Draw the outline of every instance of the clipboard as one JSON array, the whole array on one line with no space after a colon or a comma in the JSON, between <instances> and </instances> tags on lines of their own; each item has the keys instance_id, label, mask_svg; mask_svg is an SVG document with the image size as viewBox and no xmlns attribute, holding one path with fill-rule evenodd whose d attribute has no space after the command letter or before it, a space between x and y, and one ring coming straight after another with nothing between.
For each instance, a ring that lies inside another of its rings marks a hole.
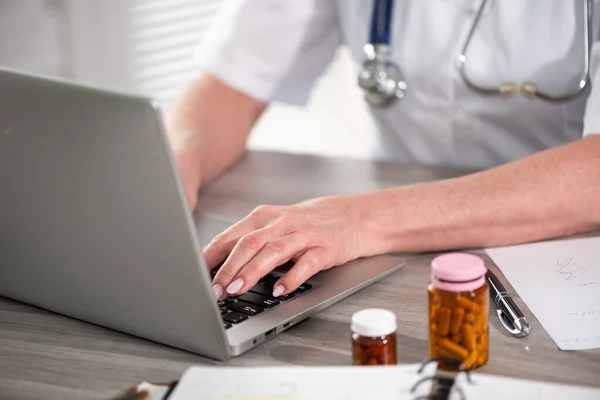
<instances>
[{"instance_id":1,"label":"clipboard","mask_svg":"<svg viewBox=\"0 0 600 400\"><path fill-rule=\"evenodd\" d=\"M431 358L420 363L388 366L271 367L190 367L179 380L163 385L164 397L144 397L140 390L131 392L129 397L122 397L113 400L157 400L222 399L333 400L362 400L366 399L389 400L468 400L484 398L488 400L557 400L567 398L575 398L579 400L597 400L600 396L600 388L595 388L505 377L464 370L459 362L451 359ZM454 372L438 366L442 365L459 368Z\"/></svg>"}]
</instances>

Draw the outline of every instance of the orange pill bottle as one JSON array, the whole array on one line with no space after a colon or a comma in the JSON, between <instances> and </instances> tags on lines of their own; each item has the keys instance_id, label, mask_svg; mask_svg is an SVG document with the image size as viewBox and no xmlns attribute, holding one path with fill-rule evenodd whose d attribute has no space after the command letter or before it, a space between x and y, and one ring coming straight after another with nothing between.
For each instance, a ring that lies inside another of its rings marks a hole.
<instances>
[{"instance_id":1,"label":"orange pill bottle","mask_svg":"<svg viewBox=\"0 0 600 400\"><path fill-rule=\"evenodd\" d=\"M487 363L489 352L488 320L489 306L489 289L487 285L485 276L487 269L483 260L476 255L465 253L449 253L434 258L431 267L431 279L428 287L429 309L429 349L430 357L437 358L453 359L460 362L464 368L469 370L479 368ZM449 364L440 363L440 369L451 370L459 369Z\"/></svg>"},{"instance_id":2,"label":"orange pill bottle","mask_svg":"<svg viewBox=\"0 0 600 400\"><path fill-rule=\"evenodd\" d=\"M395 314L390 311L383 309L365 309L355 313L352 318L351 324L352 336L352 343L353 365L393 365L397 363L397 342L396 334L397 324Z\"/></svg>"}]
</instances>

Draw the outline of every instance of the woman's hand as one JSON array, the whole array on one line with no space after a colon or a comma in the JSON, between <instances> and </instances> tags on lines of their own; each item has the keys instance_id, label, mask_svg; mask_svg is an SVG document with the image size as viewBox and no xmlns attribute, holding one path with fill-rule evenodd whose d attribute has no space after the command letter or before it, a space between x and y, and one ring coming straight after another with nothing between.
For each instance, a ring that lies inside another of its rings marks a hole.
<instances>
[{"instance_id":1,"label":"woman's hand","mask_svg":"<svg viewBox=\"0 0 600 400\"><path fill-rule=\"evenodd\" d=\"M247 292L264 276L280 265L292 259L296 260L295 264L274 286L273 296L278 297L292 292L315 273L363 256L365 252L359 206L349 197L327 197L313 200L290 206L262 206L257 208L244 219L216 237L203 251L210 269L224 263L214 278L213 290L217 299L226 298L229 294L238 295Z\"/></svg>"}]
</instances>

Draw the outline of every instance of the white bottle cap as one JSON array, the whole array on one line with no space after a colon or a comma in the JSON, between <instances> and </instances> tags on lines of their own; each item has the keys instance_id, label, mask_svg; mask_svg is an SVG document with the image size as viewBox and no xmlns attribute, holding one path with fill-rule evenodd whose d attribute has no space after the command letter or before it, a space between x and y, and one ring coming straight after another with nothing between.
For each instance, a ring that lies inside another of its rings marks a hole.
<instances>
[{"instance_id":1,"label":"white bottle cap","mask_svg":"<svg viewBox=\"0 0 600 400\"><path fill-rule=\"evenodd\" d=\"M395 332L397 328L396 318L395 314L390 311L382 309L365 309L355 313L352 317L351 327L352 331L362 336L375 337L388 335Z\"/></svg>"}]
</instances>

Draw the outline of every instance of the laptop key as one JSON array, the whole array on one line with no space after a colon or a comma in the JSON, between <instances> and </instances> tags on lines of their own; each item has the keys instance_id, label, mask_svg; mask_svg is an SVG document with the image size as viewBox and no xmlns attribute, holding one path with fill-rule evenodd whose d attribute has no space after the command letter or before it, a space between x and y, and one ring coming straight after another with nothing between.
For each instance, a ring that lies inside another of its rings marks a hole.
<instances>
[{"instance_id":1,"label":"laptop key","mask_svg":"<svg viewBox=\"0 0 600 400\"><path fill-rule=\"evenodd\" d=\"M258 283L260 284L273 279L274 278L276 277L270 273L266 275L259 279Z\"/></svg>"},{"instance_id":2,"label":"laptop key","mask_svg":"<svg viewBox=\"0 0 600 400\"><path fill-rule=\"evenodd\" d=\"M263 284L258 284L256 285L250 289L250 292L261 294L267 296L271 296L272 298L273 288Z\"/></svg>"},{"instance_id":3,"label":"laptop key","mask_svg":"<svg viewBox=\"0 0 600 400\"><path fill-rule=\"evenodd\" d=\"M309 284L305 283L301 285L293 292L297 295L303 293L311 289L313 287Z\"/></svg>"},{"instance_id":4,"label":"laptop key","mask_svg":"<svg viewBox=\"0 0 600 400\"><path fill-rule=\"evenodd\" d=\"M218 306L221 308L226 307L234 302L233 301L233 300L229 298L227 298L227 299L219 301L218 302Z\"/></svg>"},{"instance_id":5,"label":"laptop key","mask_svg":"<svg viewBox=\"0 0 600 400\"><path fill-rule=\"evenodd\" d=\"M228 313L229 311L229 310L221 308L220 311L222 316L223 315L224 315Z\"/></svg>"},{"instance_id":6,"label":"laptop key","mask_svg":"<svg viewBox=\"0 0 600 400\"><path fill-rule=\"evenodd\" d=\"M295 293L293 292L282 296L276 297L276 299L282 301L286 301L292 299L294 296L295 298Z\"/></svg>"},{"instance_id":7,"label":"laptop key","mask_svg":"<svg viewBox=\"0 0 600 400\"><path fill-rule=\"evenodd\" d=\"M250 289L250 292L261 294L272 298L273 288L270 284L273 284L277 281L269 281L263 284L259 284ZM287 301L295 296L295 292L282 296L275 298L280 301Z\"/></svg>"},{"instance_id":8,"label":"laptop key","mask_svg":"<svg viewBox=\"0 0 600 400\"><path fill-rule=\"evenodd\" d=\"M244 314L237 312L231 312L223 316L224 320L233 324L237 324L242 322L248 319L248 316Z\"/></svg>"},{"instance_id":9,"label":"laptop key","mask_svg":"<svg viewBox=\"0 0 600 400\"><path fill-rule=\"evenodd\" d=\"M242 302L244 301L237 301L230 306L230 309L235 312L237 312L251 316L257 315L258 314L264 311L264 309L263 308L253 304Z\"/></svg>"},{"instance_id":10,"label":"laptop key","mask_svg":"<svg viewBox=\"0 0 600 400\"><path fill-rule=\"evenodd\" d=\"M275 269L275 272L279 272L284 273L291 269L295 264L295 261L290 260L280 265Z\"/></svg>"},{"instance_id":11,"label":"laptop key","mask_svg":"<svg viewBox=\"0 0 600 400\"><path fill-rule=\"evenodd\" d=\"M230 323L224 323L224 328L227 329L231 328L232 324Z\"/></svg>"},{"instance_id":12,"label":"laptop key","mask_svg":"<svg viewBox=\"0 0 600 400\"><path fill-rule=\"evenodd\" d=\"M254 304L262 307L268 309L280 304L280 302L274 298L256 293L251 292L247 292L247 293L241 296L239 300Z\"/></svg>"},{"instance_id":13,"label":"laptop key","mask_svg":"<svg viewBox=\"0 0 600 400\"><path fill-rule=\"evenodd\" d=\"M273 288L279 279L278 277L272 277L272 279L266 280L261 283L261 285L265 287L270 289L272 291Z\"/></svg>"}]
</instances>

